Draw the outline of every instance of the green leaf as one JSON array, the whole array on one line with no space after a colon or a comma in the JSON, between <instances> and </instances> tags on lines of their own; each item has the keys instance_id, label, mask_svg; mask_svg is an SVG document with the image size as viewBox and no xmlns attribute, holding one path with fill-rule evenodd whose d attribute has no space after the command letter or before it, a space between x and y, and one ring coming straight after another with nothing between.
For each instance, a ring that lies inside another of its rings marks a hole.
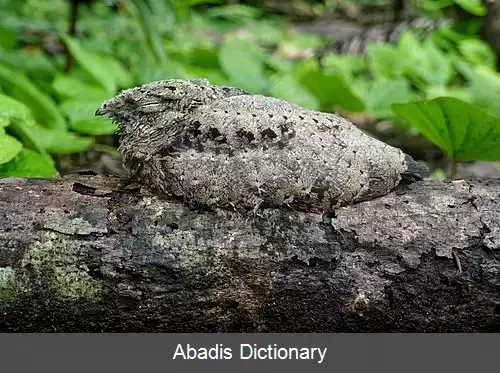
<instances>
[{"instance_id":1,"label":"green leaf","mask_svg":"<svg viewBox=\"0 0 500 373\"><path fill-rule=\"evenodd\" d=\"M27 107L22 103L8 96L0 94L0 127L4 127L8 126L12 118L16 118L24 122L28 126L34 126L35 122L28 107Z\"/></svg>"},{"instance_id":2,"label":"green leaf","mask_svg":"<svg viewBox=\"0 0 500 373\"><path fill-rule=\"evenodd\" d=\"M1 27L0 25L0 49L10 50L14 49L18 42L18 38L16 34L9 28L2 25Z\"/></svg>"},{"instance_id":3,"label":"green leaf","mask_svg":"<svg viewBox=\"0 0 500 373\"><path fill-rule=\"evenodd\" d=\"M70 128L75 131L83 134L96 135L107 135L115 133L117 127L113 122L106 118L102 117L95 117L95 111L102 105L102 100L82 101L84 100L67 100L61 106L61 110L70 118Z\"/></svg>"},{"instance_id":4,"label":"green leaf","mask_svg":"<svg viewBox=\"0 0 500 373\"><path fill-rule=\"evenodd\" d=\"M10 161L20 152L23 147L22 143L15 138L9 135L5 134L5 130L4 133L0 135L0 165Z\"/></svg>"},{"instance_id":5,"label":"green leaf","mask_svg":"<svg viewBox=\"0 0 500 373\"><path fill-rule=\"evenodd\" d=\"M252 93L259 93L266 90L268 86L268 81L264 73L263 62L261 55L255 49L253 44L246 41L234 39L226 42L222 45L219 51L219 59L221 67L228 77L232 85Z\"/></svg>"},{"instance_id":6,"label":"green leaf","mask_svg":"<svg viewBox=\"0 0 500 373\"><path fill-rule=\"evenodd\" d=\"M97 54L96 53L95 57L98 62L104 67L113 78L119 88L130 88L135 84L134 78L124 67L117 59L110 57Z\"/></svg>"},{"instance_id":7,"label":"green leaf","mask_svg":"<svg viewBox=\"0 0 500 373\"><path fill-rule=\"evenodd\" d=\"M393 110L402 118L408 121L430 140L450 155L454 160L461 161L473 160L500 161L500 118L491 116L479 108L455 98L447 97L443 97L427 101L420 101L403 104L393 104Z\"/></svg>"},{"instance_id":8,"label":"green leaf","mask_svg":"<svg viewBox=\"0 0 500 373\"><path fill-rule=\"evenodd\" d=\"M466 77L469 96L472 102L485 109L495 115L500 115L500 108L498 105L500 98L500 74L496 71L485 66L479 65L471 66L459 61L455 63L458 70Z\"/></svg>"},{"instance_id":9,"label":"green leaf","mask_svg":"<svg viewBox=\"0 0 500 373\"><path fill-rule=\"evenodd\" d=\"M433 43L431 39L427 39L420 47L416 42L408 43L412 38L406 38L403 45L406 50L407 57L407 61L405 65L405 71L414 79L418 82L433 85L446 85L450 80L454 73L451 62L441 50Z\"/></svg>"},{"instance_id":10,"label":"green leaf","mask_svg":"<svg viewBox=\"0 0 500 373\"><path fill-rule=\"evenodd\" d=\"M490 45L482 40L469 39L462 41L457 45L459 50L466 60L472 64L479 65L485 65L492 68L496 68L496 56Z\"/></svg>"},{"instance_id":11,"label":"green leaf","mask_svg":"<svg viewBox=\"0 0 500 373\"><path fill-rule=\"evenodd\" d=\"M318 65L315 61L308 61L298 66L294 74L298 81L312 94L319 99L321 110L329 111L337 105L352 112L362 112L364 109L364 105L360 98L353 92L343 76L341 74L331 73L328 74L321 71Z\"/></svg>"},{"instance_id":12,"label":"green leaf","mask_svg":"<svg viewBox=\"0 0 500 373\"><path fill-rule=\"evenodd\" d=\"M318 110L319 108L319 100L307 90L290 74L279 74L271 79L270 92L272 96L278 98L286 100L311 109Z\"/></svg>"},{"instance_id":13,"label":"green leaf","mask_svg":"<svg viewBox=\"0 0 500 373\"><path fill-rule=\"evenodd\" d=\"M225 20L240 24L242 23L246 23L259 17L261 13L258 9L246 5L238 4L232 4L230 5L214 7L209 9L204 13L207 18L214 19Z\"/></svg>"},{"instance_id":14,"label":"green leaf","mask_svg":"<svg viewBox=\"0 0 500 373\"><path fill-rule=\"evenodd\" d=\"M291 71L293 68L294 64L292 61L273 55L268 55L264 56L266 57L264 62L267 67L277 72L282 72L282 73Z\"/></svg>"},{"instance_id":15,"label":"green leaf","mask_svg":"<svg viewBox=\"0 0 500 373\"><path fill-rule=\"evenodd\" d=\"M73 98L86 101L90 100L103 101L109 99L111 95L100 87L96 85L88 84L77 78L67 75L61 74L57 74L53 82L52 86L55 92L62 98Z\"/></svg>"},{"instance_id":16,"label":"green leaf","mask_svg":"<svg viewBox=\"0 0 500 373\"><path fill-rule=\"evenodd\" d=\"M388 43L367 44L367 55L370 68L374 75L381 78L398 78L402 76L404 72L406 62L405 57L396 47Z\"/></svg>"},{"instance_id":17,"label":"green leaf","mask_svg":"<svg viewBox=\"0 0 500 373\"><path fill-rule=\"evenodd\" d=\"M477 16L485 16L486 14L486 7L481 2L481 0L453 0L453 1L465 10L470 13Z\"/></svg>"},{"instance_id":18,"label":"green leaf","mask_svg":"<svg viewBox=\"0 0 500 373\"><path fill-rule=\"evenodd\" d=\"M324 57L322 63L326 72L340 72L344 75L352 78L355 75L366 72L368 69L368 64L366 58L358 56L352 55L336 55L332 54Z\"/></svg>"},{"instance_id":19,"label":"green leaf","mask_svg":"<svg viewBox=\"0 0 500 373\"><path fill-rule=\"evenodd\" d=\"M165 65L168 61L166 51L154 20L154 15L148 6L149 5L142 0L125 0L124 3L128 11L129 11L136 23L137 28L142 40L141 45L142 45L147 56L153 64L160 66Z\"/></svg>"},{"instance_id":20,"label":"green leaf","mask_svg":"<svg viewBox=\"0 0 500 373\"><path fill-rule=\"evenodd\" d=\"M113 62L95 53L89 51L82 47L78 41L66 35L60 35L72 55L81 67L91 75L95 80L99 84L110 94L114 94L125 79L125 83L129 83L128 78L124 78L122 68L117 61ZM115 70L118 65L120 71Z\"/></svg>"},{"instance_id":21,"label":"green leaf","mask_svg":"<svg viewBox=\"0 0 500 373\"><path fill-rule=\"evenodd\" d=\"M256 21L248 24L248 29L256 39L259 44L264 45L270 46L278 44L282 39L282 31L277 25L262 21Z\"/></svg>"},{"instance_id":22,"label":"green leaf","mask_svg":"<svg viewBox=\"0 0 500 373\"><path fill-rule=\"evenodd\" d=\"M24 148L17 155L14 159L0 166L0 176L3 177L15 176L37 178L53 177L57 171L53 165L49 160L38 153L32 150Z\"/></svg>"},{"instance_id":23,"label":"green leaf","mask_svg":"<svg viewBox=\"0 0 500 373\"><path fill-rule=\"evenodd\" d=\"M189 56L189 64L191 65L208 68L215 69L220 69L218 54L216 48L213 46L207 47L209 46L196 46L191 52Z\"/></svg>"},{"instance_id":24,"label":"green leaf","mask_svg":"<svg viewBox=\"0 0 500 373\"><path fill-rule=\"evenodd\" d=\"M82 137L68 131L59 131L49 130L48 129L38 126L29 129L32 136L36 137L41 147L51 153L65 153L63 154L80 152L86 149L92 145L94 141L94 139L90 137Z\"/></svg>"},{"instance_id":25,"label":"green leaf","mask_svg":"<svg viewBox=\"0 0 500 373\"><path fill-rule=\"evenodd\" d=\"M96 118L95 115L96 110L102 105L103 101L99 99L95 100L67 100L61 104L61 111L67 115L69 119L71 124L86 120L101 119L103 118Z\"/></svg>"},{"instance_id":26,"label":"green leaf","mask_svg":"<svg viewBox=\"0 0 500 373\"><path fill-rule=\"evenodd\" d=\"M380 79L373 81L369 81L367 87L365 87L366 91L362 93L360 91L360 95L364 100L366 107L366 112L380 119L391 119L396 116L392 110L392 104L397 103L404 103L416 98L416 94L411 91L409 81L405 79L392 80Z\"/></svg>"},{"instance_id":27,"label":"green leaf","mask_svg":"<svg viewBox=\"0 0 500 373\"><path fill-rule=\"evenodd\" d=\"M463 87L448 87L438 85L440 86L430 86L425 89L425 95L428 100L440 97L453 97L461 100L466 102L470 102L471 98L469 93L467 89Z\"/></svg>"},{"instance_id":28,"label":"green leaf","mask_svg":"<svg viewBox=\"0 0 500 373\"><path fill-rule=\"evenodd\" d=\"M56 105L51 98L37 88L35 84L22 74L9 69L0 64L0 85L3 86L10 96L18 100L30 108L33 115L42 124L48 128L61 129L66 128L66 124Z\"/></svg>"},{"instance_id":29,"label":"green leaf","mask_svg":"<svg viewBox=\"0 0 500 373\"><path fill-rule=\"evenodd\" d=\"M111 135L115 133L117 129L117 125L111 121L105 118L95 118L91 120L84 120L75 122L71 124L71 129L77 132L82 134L97 135Z\"/></svg>"}]
</instances>

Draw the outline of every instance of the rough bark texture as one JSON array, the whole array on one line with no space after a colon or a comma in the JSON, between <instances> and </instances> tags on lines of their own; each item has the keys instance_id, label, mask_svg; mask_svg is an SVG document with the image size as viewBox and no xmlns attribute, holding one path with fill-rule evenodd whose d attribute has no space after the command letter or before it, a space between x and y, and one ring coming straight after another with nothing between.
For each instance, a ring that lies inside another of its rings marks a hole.
<instances>
[{"instance_id":1,"label":"rough bark texture","mask_svg":"<svg viewBox=\"0 0 500 373\"><path fill-rule=\"evenodd\" d=\"M61 180L0 179L0 331L96 332L101 331L226 332L451 331L500 331L500 263L496 257L500 242L500 181L453 182L425 181L403 187L384 197L338 209L333 217L280 209L261 210L255 215L244 216L230 211L194 211L175 201L162 200L141 191L122 187L118 179L87 175L73 175Z\"/></svg>"}]
</instances>

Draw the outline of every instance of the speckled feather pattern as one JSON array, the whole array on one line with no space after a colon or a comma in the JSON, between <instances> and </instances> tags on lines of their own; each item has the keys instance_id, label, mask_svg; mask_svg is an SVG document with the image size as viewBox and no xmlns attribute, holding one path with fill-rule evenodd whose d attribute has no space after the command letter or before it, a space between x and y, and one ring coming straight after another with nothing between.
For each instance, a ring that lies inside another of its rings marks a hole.
<instances>
[{"instance_id":1,"label":"speckled feather pattern","mask_svg":"<svg viewBox=\"0 0 500 373\"><path fill-rule=\"evenodd\" d=\"M284 205L302 211L327 212L339 206L354 203L384 195L395 188L409 168L407 162L415 162L400 150L368 136L351 123L337 115L313 111L279 99L256 95L250 95L238 89L211 85L205 79L192 81L170 80L157 82L122 92L119 96L105 103L97 112L108 116L119 124L120 148L125 165L139 181L156 191L181 198L187 203L222 208L253 210L259 208Z\"/></svg>"}]
</instances>

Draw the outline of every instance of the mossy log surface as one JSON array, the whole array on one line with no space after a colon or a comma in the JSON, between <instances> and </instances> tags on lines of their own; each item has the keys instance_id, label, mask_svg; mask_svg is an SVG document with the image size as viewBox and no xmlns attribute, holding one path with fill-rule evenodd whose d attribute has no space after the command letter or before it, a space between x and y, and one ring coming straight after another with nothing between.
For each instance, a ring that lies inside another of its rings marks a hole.
<instances>
[{"instance_id":1,"label":"mossy log surface","mask_svg":"<svg viewBox=\"0 0 500 373\"><path fill-rule=\"evenodd\" d=\"M384 197L338 209L332 217L280 209L266 209L247 216L226 210L204 211L189 208L177 201L161 199L138 189L124 187L120 179L82 174L55 180L40 180L12 178L0 180L0 331L69 332L350 332L358 331L446 332L500 331L500 262L497 257L500 246L500 181L424 181L400 188Z\"/></svg>"}]
</instances>

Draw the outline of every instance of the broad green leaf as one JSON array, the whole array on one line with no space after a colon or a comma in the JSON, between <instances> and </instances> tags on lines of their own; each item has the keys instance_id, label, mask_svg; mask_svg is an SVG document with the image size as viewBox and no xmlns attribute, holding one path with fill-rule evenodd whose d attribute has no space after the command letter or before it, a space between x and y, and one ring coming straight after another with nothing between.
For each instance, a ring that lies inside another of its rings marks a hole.
<instances>
[{"instance_id":1,"label":"broad green leaf","mask_svg":"<svg viewBox=\"0 0 500 373\"><path fill-rule=\"evenodd\" d=\"M421 48L413 48L409 50L408 60L406 64L406 71L411 77L426 84L433 85L445 85L449 82L453 75L453 70L451 62L441 50L433 43L431 39L427 39L422 45Z\"/></svg>"},{"instance_id":2,"label":"broad green leaf","mask_svg":"<svg viewBox=\"0 0 500 373\"><path fill-rule=\"evenodd\" d=\"M84 120L75 122L71 124L71 129L77 132L82 134L95 135L111 135L115 133L117 129L117 125L108 119L99 117L89 120Z\"/></svg>"},{"instance_id":3,"label":"broad green leaf","mask_svg":"<svg viewBox=\"0 0 500 373\"><path fill-rule=\"evenodd\" d=\"M20 152L23 147L22 143L15 138L9 135L4 133L0 135L0 165L10 161Z\"/></svg>"},{"instance_id":4,"label":"broad green leaf","mask_svg":"<svg viewBox=\"0 0 500 373\"><path fill-rule=\"evenodd\" d=\"M246 41L234 39L226 42L222 45L219 51L219 59L221 67L228 77L232 85L252 93L260 93L266 90L268 86L267 76L264 74L263 61L261 55L255 49L253 44Z\"/></svg>"},{"instance_id":5,"label":"broad green leaf","mask_svg":"<svg viewBox=\"0 0 500 373\"><path fill-rule=\"evenodd\" d=\"M10 96L20 101L31 109L32 115L48 128L59 129L66 128L66 124L56 105L51 98L37 88L37 86L20 72L16 72L0 65L0 86L4 87Z\"/></svg>"},{"instance_id":6,"label":"broad green leaf","mask_svg":"<svg viewBox=\"0 0 500 373\"><path fill-rule=\"evenodd\" d=\"M62 98L73 98L85 101L94 100L103 102L111 97L111 95L100 87L95 85L88 84L77 78L63 74L57 74L53 82L53 90Z\"/></svg>"},{"instance_id":7,"label":"broad green leaf","mask_svg":"<svg viewBox=\"0 0 500 373\"><path fill-rule=\"evenodd\" d=\"M394 46L388 43L375 43L367 45L367 52L368 62L371 70L376 77L385 78L398 78L402 76L404 72L406 61L406 57Z\"/></svg>"},{"instance_id":8,"label":"broad green leaf","mask_svg":"<svg viewBox=\"0 0 500 373\"><path fill-rule=\"evenodd\" d=\"M18 38L11 28L6 27L2 25L1 27L0 25L0 49L9 50L9 51L14 49L18 42Z\"/></svg>"},{"instance_id":9,"label":"broad green leaf","mask_svg":"<svg viewBox=\"0 0 500 373\"><path fill-rule=\"evenodd\" d=\"M104 135L113 134L116 130L116 125L105 117L96 117L95 112L102 104L103 101L99 100L88 101L70 100L65 102L61 106L61 110L70 118L70 128L75 131L83 134L98 135Z\"/></svg>"},{"instance_id":10,"label":"broad green leaf","mask_svg":"<svg viewBox=\"0 0 500 373\"><path fill-rule=\"evenodd\" d=\"M416 94L411 91L409 81L405 79L391 80L381 79L374 81L370 81L367 88L369 88L364 93L360 93L360 95L363 99L366 106L366 112L380 119L389 119L396 116L392 110L392 104L397 103L404 103L417 98Z\"/></svg>"},{"instance_id":11,"label":"broad green leaf","mask_svg":"<svg viewBox=\"0 0 500 373\"><path fill-rule=\"evenodd\" d=\"M300 65L293 74L300 83L304 87L319 100L321 110L331 111L337 105L352 112L362 112L364 109L364 105L360 98L353 92L343 76L339 74L325 73L320 70L316 62L312 61L308 61Z\"/></svg>"},{"instance_id":12,"label":"broad green leaf","mask_svg":"<svg viewBox=\"0 0 500 373\"><path fill-rule=\"evenodd\" d=\"M311 33L299 33L295 35L288 41L292 42L302 50L312 48L317 48L323 45L324 44L322 39L319 35Z\"/></svg>"},{"instance_id":13,"label":"broad green leaf","mask_svg":"<svg viewBox=\"0 0 500 373\"><path fill-rule=\"evenodd\" d=\"M270 90L270 94L274 97L286 100L311 109L318 110L319 108L319 100L307 90L290 74L279 74L271 79Z\"/></svg>"},{"instance_id":14,"label":"broad green leaf","mask_svg":"<svg viewBox=\"0 0 500 373\"><path fill-rule=\"evenodd\" d=\"M197 66L214 69L220 69L219 61L217 51L214 46L197 46L189 53L189 64L192 65Z\"/></svg>"},{"instance_id":15,"label":"broad green leaf","mask_svg":"<svg viewBox=\"0 0 500 373\"><path fill-rule=\"evenodd\" d=\"M108 66L102 64L102 58L96 54L89 51L82 47L78 41L67 35L61 35L61 38L64 42L72 55L81 67L91 75L95 80L99 84L110 94L117 92L118 84L114 76L112 71L110 71Z\"/></svg>"},{"instance_id":16,"label":"broad green leaf","mask_svg":"<svg viewBox=\"0 0 500 373\"><path fill-rule=\"evenodd\" d=\"M131 88L134 84L134 78L123 66L117 59L107 56L96 54L95 57L101 65L103 67L104 67L113 78L119 88Z\"/></svg>"},{"instance_id":17,"label":"broad green leaf","mask_svg":"<svg viewBox=\"0 0 500 373\"><path fill-rule=\"evenodd\" d=\"M346 76L353 77L354 75L366 72L368 68L368 64L366 58L358 56L350 55L337 55L331 54L323 57L322 63L326 72L341 72Z\"/></svg>"},{"instance_id":18,"label":"broad green leaf","mask_svg":"<svg viewBox=\"0 0 500 373\"><path fill-rule=\"evenodd\" d=\"M0 62L9 69L16 71L22 71L25 75L39 84L41 82L50 82L57 70L57 69L54 63L48 56L44 54L42 50L37 50L33 52L25 49L17 49L8 53L3 52L0 47Z\"/></svg>"},{"instance_id":19,"label":"broad green leaf","mask_svg":"<svg viewBox=\"0 0 500 373\"><path fill-rule=\"evenodd\" d=\"M467 102L471 101L470 93L466 88L460 87L448 87L438 85L440 86L430 86L425 89L425 98L429 100L440 97L453 97L461 100Z\"/></svg>"},{"instance_id":20,"label":"broad green leaf","mask_svg":"<svg viewBox=\"0 0 500 373\"><path fill-rule=\"evenodd\" d=\"M427 101L420 101L403 104L393 104L393 110L401 117L419 129L426 137L448 153L452 158L458 161L476 160L495 161L500 161L500 118L494 117L475 106L452 97L443 97Z\"/></svg>"},{"instance_id":21,"label":"broad green leaf","mask_svg":"<svg viewBox=\"0 0 500 373\"><path fill-rule=\"evenodd\" d=\"M71 124L81 121L87 120L100 119L95 117L95 113L98 108L103 104L103 100L97 99L99 100L91 100L87 101L79 100L68 100L62 103L61 107L61 111L67 115L69 119Z\"/></svg>"},{"instance_id":22,"label":"broad green leaf","mask_svg":"<svg viewBox=\"0 0 500 373\"><path fill-rule=\"evenodd\" d=\"M496 56L494 52L489 44L481 40L471 39L466 40L462 41L458 44L458 49L467 61L473 64L480 65L485 65L491 68L496 68Z\"/></svg>"},{"instance_id":23,"label":"broad green leaf","mask_svg":"<svg viewBox=\"0 0 500 373\"><path fill-rule=\"evenodd\" d=\"M15 176L37 178L53 177L57 171L53 165L49 160L38 153L32 150L24 148L14 159L0 166L0 176L3 177Z\"/></svg>"},{"instance_id":24,"label":"broad green leaf","mask_svg":"<svg viewBox=\"0 0 500 373\"><path fill-rule=\"evenodd\" d=\"M24 122L28 126L34 126L35 122L28 107L27 107L22 103L8 96L0 94L0 127L5 127L10 123L10 119L16 118Z\"/></svg>"},{"instance_id":25,"label":"broad green leaf","mask_svg":"<svg viewBox=\"0 0 500 373\"><path fill-rule=\"evenodd\" d=\"M481 0L453 0L453 1L465 10L470 13L477 16L485 16L486 14L486 8L484 4L482 4Z\"/></svg>"},{"instance_id":26,"label":"broad green leaf","mask_svg":"<svg viewBox=\"0 0 500 373\"><path fill-rule=\"evenodd\" d=\"M267 67L277 72L290 72L293 68L294 64L292 61L273 55L267 55L265 56L265 60L264 62Z\"/></svg>"},{"instance_id":27,"label":"broad green leaf","mask_svg":"<svg viewBox=\"0 0 500 373\"><path fill-rule=\"evenodd\" d=\"M415 34L415 33L410 30L405 30L407 31L402 32L399 38L397 49L402 52L404 56L408 57L409 56L418 56L422 54L422 47L420 41Z\"/></svg>"},{"instance_id":28,"label":"broad green leaf","mask_svg":"<svg viewBox=\"0 0 500 373\"><path fill-rule=\"evenodd\" d=\"M39 128L43 129L45 132L50 133L61 131L66 131L66 129L61 130L53 129L48 129L39 125L29 126L24 122L16 118L11 118L9 127L12 132L21 140L25 147L30 148L37 151L42 157L46 158L49 162L53 162L52 158L48 154L45 149L43 145L43 139L35 133L36 129Z\"/></svg>"},{"instance_id":29,"label":"broad green leaf","mask_svg":"<svg viewBox=\"0 0 500 373\"><path fill-rule=\"evenodd\" d=\"M68 131L60 131L48 130L40 126L38 126L29 129L32 136L36 137L41 147L49 153L74 153L83 151L93 144L94 140L90 137L82 137Z\"/></svg>"},{"instance_id":30,"label":"broad green leaf","mask_svg":"<svg viewBox=\"0 0 500 373\"><path fill-rule=\"evenodd\" d=\"M269 22L259 21L261 22L253 22L248 25L249 30L253 35L256 39L259 44L264 45L270 45L270 46L278 44L282 39L282 34L281 29L274 24L270 24Z\"/></svg>"},{"instance_id":31,"label":"broad green leaf","mask_svg":"<svg viewBox=\"0 0 500 373\"><path fill-rule=\"evenodd\" d=\"M466 84L471 102L487 110L494 115L500 115L500 108L498 104L500 100L500 75L497 71L482 65L471 66L464 63L456 62L455 64L458 70L468 79Z\"/></svg>"}]
</instances>

